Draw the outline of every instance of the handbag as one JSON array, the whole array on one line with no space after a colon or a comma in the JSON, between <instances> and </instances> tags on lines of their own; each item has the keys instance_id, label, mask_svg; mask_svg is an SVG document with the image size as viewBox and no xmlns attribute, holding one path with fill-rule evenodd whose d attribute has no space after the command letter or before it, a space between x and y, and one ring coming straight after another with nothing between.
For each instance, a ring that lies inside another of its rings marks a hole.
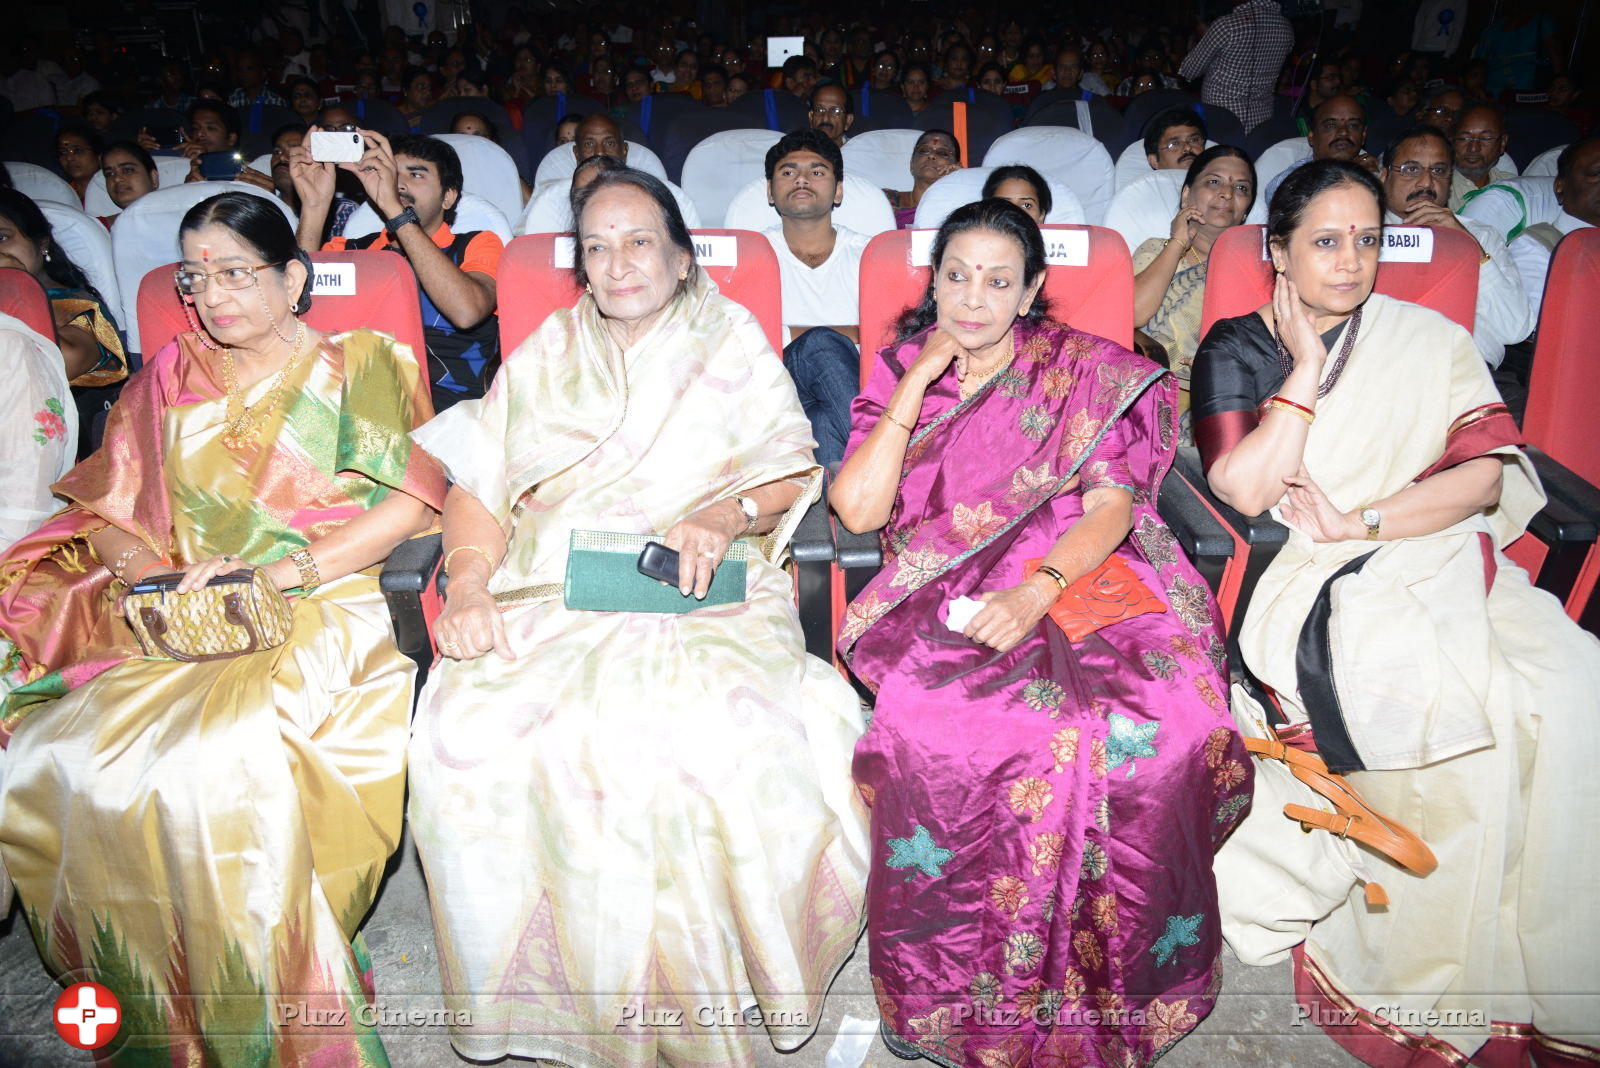
<instances>
[{"instance_id":1,"label":"handbag","mask_svg":"<svg viewBox=\"0 0 1600 1068\"><path fill-rule=\"evenodd\" d=\"M147 657L190 662L224 659L277 647L287 640L291 627L293 610L281 592L268 581L264 569L252 568L212 577L205 586L181 596L174 591L184 577L179 574L163 575L136 583L121 599L121 610Z\"/></svg>"},{"instance_id":2,"label":"handbag","mask_svg":"<svg viewBox=\"0 0 1600 1068\"><path fill-rule=\"evenodd\" d=\"M1048 611L1049 616L1074 643L1097 631L1118 622L1144 614L1167 612L1167 605L1153 594L1123 559L1113 553L1106 561L1063 589ZM1024 576L1029 577L1036 572L1043 558L1025 561Z\"/></svg>"},{"instance_id":3,"label":"handbag","mask_svg":"<svg viewBox=\"0 0 1600 1068\"><path fill-rule=\"evenodd\" d=\"M746 599L746 576L749 545L738 540L731 543L716 570L704 600L682 595L676 586L668 585L638 572L637 561L647 543L661 540L659 535L631 534L574 529L569 536L569 550L562 593L565 608L583 610L681 614L709 606L741 602Z\"/></svg>"},{"instance_id":4,"label":"handbag","mask_svg":"<svg viewBox=\"0 0 1600 1068\"><path fill-rule=\"evenodd\" d=\"M1417 834L1374 811L1344 777L1331 772L1317 755L1289 747L1268 728L1265 711L1244 686L1233 685L1231 707L1247 750L1256 758L1252 808L1213 857L1223 937L1240 960L1251 965L1269 965L1285 959L1293 947L1304 941L1313 925L1349 899L1351 888L1362 882L1368 907L1386 906L1387 895L1373 877L1368 854L1357 846L1358 842L1417 875L1427 875L1437 867L1437 859Z\"/></svg>"}]
</instances>

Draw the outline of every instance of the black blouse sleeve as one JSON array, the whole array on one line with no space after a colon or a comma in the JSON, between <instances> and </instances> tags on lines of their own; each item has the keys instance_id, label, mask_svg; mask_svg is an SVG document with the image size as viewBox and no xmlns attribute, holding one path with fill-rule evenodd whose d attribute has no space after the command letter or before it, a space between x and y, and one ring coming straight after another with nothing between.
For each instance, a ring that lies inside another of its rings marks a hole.
<instances>
[{"instance_id":1,"label":"black blouse sleeve","mask_svg":"<svg viewBox=\"0 0 1600 1068\"><path fill-rule=\"evenodd\" d=\"M1198 347L1193 365L1191 383L1191 415L1194 437L1206 470L1258 425L1257 408L1280 387L1284 378L1270 334L1258 315L1252 313L1216 322Z\"/></svg>"}]
</instances>

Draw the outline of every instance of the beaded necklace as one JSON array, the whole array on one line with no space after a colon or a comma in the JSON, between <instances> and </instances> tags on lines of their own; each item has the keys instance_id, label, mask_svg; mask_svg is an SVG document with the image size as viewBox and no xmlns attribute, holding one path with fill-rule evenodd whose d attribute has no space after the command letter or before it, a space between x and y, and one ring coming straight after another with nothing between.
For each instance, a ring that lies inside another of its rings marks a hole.
<instances>
[{"instance_id":1,"label":"beaded necklace","mask_svg":"<svg viewBox=\"0 0 1600 1068\"><path fill-rule=\"evenodd\" d=\"M1317 398L1328 396L1340 377L1358 336L1362 314L1362 307L1357 307L1349 319L1343 343L1332 367L1325 379L1318 387ZM1285 346L1275 324L1272 334L1276 349L1278 362L1286 379L1294 368L1294 359Z\"/></svg>"}]
</instances>

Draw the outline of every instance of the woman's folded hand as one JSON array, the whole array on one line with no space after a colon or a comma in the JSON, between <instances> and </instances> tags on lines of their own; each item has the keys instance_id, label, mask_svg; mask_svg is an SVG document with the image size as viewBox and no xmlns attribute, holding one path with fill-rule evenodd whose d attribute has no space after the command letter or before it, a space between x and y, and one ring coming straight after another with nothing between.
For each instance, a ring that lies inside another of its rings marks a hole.
<instances>
[{"instance_id":1,"label":"woman's folded hand","mask_svg":"<svg viewBox=\"0 0 1600 1068\"><path fill-rule=\"evenodd\" d=\"M1046 576L1043 580L1029 579L1016 586L997 591L985 592L978 597L985 605L964 629L965 635L1002 653L1009 651L1033 631L1050 607L1053 592L1057 592L1057 585Z\"/></svg>"},{"instance_id":2,"label":"woman's folded hand","mask_svg":"<svg viewBox=\"0 0 1600 1068\"><path fill-rule=\"evenodd\" d=\"M215 576L250 568L255 566L235 555L225 554L197 562L181 570L184 577L174 591L183 594L202 588Z\"/></svg>"},{"instance_id":3,"label":"woman's folded hand","mask_svg":"<svg viewBox=\"0 0 1600 1068\"><path fill-rule=\"evenodd\" d=\"M505 660L513 660L500 612L486 586L481 583L464 579L450 583L445 607L435 625L435 635L440 652L447 657L460 660L477 659L492 650Z\"/></svg>"}]
</instances>

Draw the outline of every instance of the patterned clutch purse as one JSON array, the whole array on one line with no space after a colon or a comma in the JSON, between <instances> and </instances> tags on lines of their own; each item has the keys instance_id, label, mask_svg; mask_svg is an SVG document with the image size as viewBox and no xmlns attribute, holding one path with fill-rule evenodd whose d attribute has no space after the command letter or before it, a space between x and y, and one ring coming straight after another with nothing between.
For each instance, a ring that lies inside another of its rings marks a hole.
<instances>
[{"instance_id":1,"label":"patterned clutch purse","mask_svg":"<svg viewBox=\"0 0 1600 1068\"><path fill-rule=\"evenodd\" d=\"M1049 610L1048 615L1065 633L1070 641L1076 642L1109 625L1140 615L1167 611L1167 606L1149 590L1123 559L1113 553L1100 567L1091 571L1064 589ZM1042 558L1024 562L1024 576L1031 576L1042 562Z\"/></svg>"},{"instance_id":2,"label":"patterned clutch purse","mask_svg":"<svg viewBox=\"0 0 1600 1068\"><path fill-rule=\"evenodd\" d=\"M263 569L253 568L213 577L206 586L181 596L174 592L183 577L177 574L158 576L135 584L121 599L121 609L147 657L190 662L225 659L282 645L289 635L293 611L281 592L270 583Z\"/></svg>"},{"instance_id":3,"label":"patterned clutch purse","mask_svg":"<svg viewBox=\"0 0 1600 1068\"><path fill-rule=\"evenodd\" d=\"M682 595L675 586L666 585L639 572L636 565L646 543L660 540L659 535L642 535L576 529L571 532L562 600L568 609L681 614L712 605L742 602L746 597L746 566L750 549L745 542L733 541L719 565L704 601Z\"/></svg>"}]
</instances>

